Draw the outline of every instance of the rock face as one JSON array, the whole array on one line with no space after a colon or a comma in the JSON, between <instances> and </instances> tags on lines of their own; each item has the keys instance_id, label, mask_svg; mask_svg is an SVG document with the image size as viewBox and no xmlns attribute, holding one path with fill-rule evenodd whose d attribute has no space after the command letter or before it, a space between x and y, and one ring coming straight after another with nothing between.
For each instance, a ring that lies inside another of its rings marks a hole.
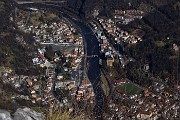
<instances>
[{"instance_id":1,"label":"rock face","mask_svg":"<svg viewBox=\"0 0 180 120\"><path fill-rule=\"evenodd\" d=\"M83 17L86 18L92 17L92 11L95 9L99 8L99 6L104 6L101 4L103 4L102 0L72 0L74 1L70 0L67 0L68 4L68 7L72 9L77 12L78 15L83 18Z\"/></svg>"},{"instance_id":2,"label":"rock face","mask_svg":"<svg viewBox=\"0 0 180 120\"><path fill-rule=\"evenodd\" d=\"M0 120L12 120L11 116L9 112L4 110L0 110Z\"/></svg>"},{"instance_id":3,"label":"rock face","mask_svg":"<svg viewBox=\"0 0 180 120\"><path fill-rule=\"evenodd\" d=\"M39 113L38 113L34 111L29 108L23 108L25 109L20 108L19 107L13 115L13 118L12 118L10 113L8 111L4 110L1 110L0 108L0 120L44 120L44 118L43 114Z\"/></svg>"},{"instance_id":4,"label":"rock face","mask_svg":"<svg viewBox=\"0 0 180 120\"><path fill-rule=\"evenodd\" d=\"M12 120L43 120L43 115L40 113L38 113L34 111L29 108L23 108L25 109L18 108L14 114L14 119Z\"/></svg>"}]
</instances>

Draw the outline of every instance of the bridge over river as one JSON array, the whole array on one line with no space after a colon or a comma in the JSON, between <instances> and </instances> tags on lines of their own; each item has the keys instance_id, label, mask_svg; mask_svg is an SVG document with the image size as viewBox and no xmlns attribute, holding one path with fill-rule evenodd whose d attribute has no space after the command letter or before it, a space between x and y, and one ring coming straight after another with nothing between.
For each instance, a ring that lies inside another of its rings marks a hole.
<instances>
[{"instance_id":1,"label":"bridge over river","mask_svg":"<svg viewBox=\"0 0 180 120\"><path fill-rule=\"evenodd\" d=\"M68 1L64 0L14 0L16 3L21 4L35 3L65 3Z\"/></svg>"}]
</instances>

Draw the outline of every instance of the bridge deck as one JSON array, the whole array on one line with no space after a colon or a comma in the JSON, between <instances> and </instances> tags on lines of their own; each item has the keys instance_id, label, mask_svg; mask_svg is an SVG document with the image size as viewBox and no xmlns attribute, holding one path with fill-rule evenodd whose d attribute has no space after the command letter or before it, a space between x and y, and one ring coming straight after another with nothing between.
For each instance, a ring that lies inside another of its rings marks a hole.
<instances>
[{"instance_id":1,"label":"bridge deck","mask_svg":"<svg viewBox=\"0 0 180 120\"><path fill-rule=\"evenodd\" d=\"M64 3L68 1L65 0L60 0L56 1L52 0L14 0L16 3L21 4L34 3Z\"/></svg>"}]
</instances>

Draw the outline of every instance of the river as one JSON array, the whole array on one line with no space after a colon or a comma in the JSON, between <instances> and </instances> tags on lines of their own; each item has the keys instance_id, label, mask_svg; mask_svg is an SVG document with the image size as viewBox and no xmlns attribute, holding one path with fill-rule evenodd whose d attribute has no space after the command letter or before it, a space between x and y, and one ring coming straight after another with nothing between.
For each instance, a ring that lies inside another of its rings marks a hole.
<instances>
[{"instance_id":1,"label":"river","mask_svg":"<svg viewBox=\"0 0 180 120\"><path fill-rule=\"evenodd\" d=\"M87 56L98 55L98 57L88 57L87 60L88 65L87 68L88 77L90 81L93 86L94 91L96 100L96 105L94 109L94 111L98 120L101 119L102 119L103 108L104 104L104 93L101 87L101 77L99 64L99 60L100 52L99 43L95 35L89 27L83 22L79 20L73 18L63 13L63 16L67 18L68 19L73 22L80 28L85 40L86 44L86 46Z\"/></svg>"}]
</instances>

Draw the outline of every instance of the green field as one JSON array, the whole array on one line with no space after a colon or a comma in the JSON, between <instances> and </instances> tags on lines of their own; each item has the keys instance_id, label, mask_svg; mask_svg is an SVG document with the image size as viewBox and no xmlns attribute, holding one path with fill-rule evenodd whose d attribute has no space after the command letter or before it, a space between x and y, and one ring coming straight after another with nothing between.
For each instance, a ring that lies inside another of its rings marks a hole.
<instances>
[{"instance_id":1,"label":"green field","mask_svg":"<svg viewBox=\"0 0 180 120\"><path fill-rule=\"evenodd\" d=\"M119 90L124 93L128 95L132 95L140 93L142 90L142 89L135 85L131 83L125 83L127 84L123 84L116 87L115 90Z\"/></svg>"},{"instance_id":2,"label":"green field","mask_svg":"<svg viewBox=\"0 0 180 120\"><path fill-rule=\"evenodd\" d=\"M101 74L101 78L102 82L101 86L106 96L110 95L109 94L110 88L106 79L102 71Z\"/></svg>"}]
</instances>

